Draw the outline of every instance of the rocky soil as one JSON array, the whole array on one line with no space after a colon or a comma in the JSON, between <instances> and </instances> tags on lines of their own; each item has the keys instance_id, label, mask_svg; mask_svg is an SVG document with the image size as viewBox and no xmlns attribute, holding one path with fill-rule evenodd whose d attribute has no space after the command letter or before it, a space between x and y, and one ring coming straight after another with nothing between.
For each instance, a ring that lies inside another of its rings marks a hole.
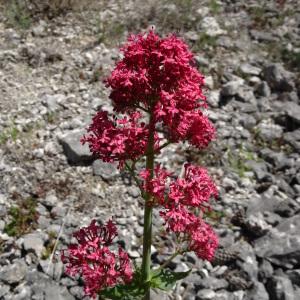
<instances>
[{"instance_id":1,"label":"rocky soil","mask_svg":"<svg viewBox=\"0 0 300 300\"><path fill-rule=\"evenodd\" d=\"M183 145L171 146L165 149L159 159L166 167L179 171L183 162L190 161L207 166L219 186L220 197L213 205L214 211L207 218L220 236L220 247L212 264L201 261L191 254L177 260L169 266L177 272L193 268L191 275L177 284L176 289L168 295L153 293L153 299L202 300L300 300L300 76L300 10L297 1L144 1L122 1L112 0L81 8L52 13L48 10L20 10L15 3L2 5L0 14L0 299L7 300L65 300L84 299L81 282L65 276L58 252L69 243L74 230L89 223L92 218L102 222L113 216L118 224L120 240L133 259L141 260L142 204L137 188L125 172L120 172L115 166L94 161L87 148L81 146L79 140L92 116L99 107L111 108L102 80L109 73L119 56L118 46L130 32L145 30L152 24L160 34L176 32L188 42L195 53L199 69L206 75L207 97L211 107L208 112L217 129L218 137L206 151L200 152ZM172 251L172 241L154 234L153 262L157 264L167 259L165 254ZM155 231L159 232L161 223L155 215Z\"/></svg>"}]
</instances>

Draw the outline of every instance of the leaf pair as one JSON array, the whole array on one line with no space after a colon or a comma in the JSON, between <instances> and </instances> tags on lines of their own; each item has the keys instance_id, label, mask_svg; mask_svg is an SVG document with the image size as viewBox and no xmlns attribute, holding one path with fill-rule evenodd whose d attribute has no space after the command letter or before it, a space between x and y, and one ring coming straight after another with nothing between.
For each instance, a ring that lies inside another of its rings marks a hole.
<instances>
[{"instance_id":1,"label":"leaf pair","mask_svg":"<svg viewBox=\"0 0 300 300\"><path fill-rule=\"evenodd\" d=\"M108 289L101 291L100 299L125 300L140 300L145 294L148 287L155 289L159 289L164 291L168 291L172 289L175 285L177 281L182 279L186 277L190 274L191 270L184 272L173 272L168 269L160 269L156 270L151 270L151 277L150 281L146 284L140 282L141 275L139 271L136 272L133 280L130 284L126 285L118 285L113 288Z\"/></svg>"}]
</instances>

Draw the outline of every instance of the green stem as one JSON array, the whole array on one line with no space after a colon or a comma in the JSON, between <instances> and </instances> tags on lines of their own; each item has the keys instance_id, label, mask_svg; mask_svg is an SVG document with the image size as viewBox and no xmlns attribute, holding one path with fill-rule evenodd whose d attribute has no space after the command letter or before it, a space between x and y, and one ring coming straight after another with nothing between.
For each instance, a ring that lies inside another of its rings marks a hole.
<instances>
[{"instance_id":1,"label":"green stem","mask_svg":"<svg viewBox=\"0 0 300 300\"><path fill-rule=\"evenodd\" d=\"M144 195L144 191L141 183L135 174L134 169L134 163L132 164L133 166L131 167L125 160L125 166L126 168L130 173L132 177L135 181L137 185L140 190L142 196Z\"/></svg>"},{"instance_id":2,"label":"green stem","mask_svg":"<svg viewBox=\"0 0 300 300\"><path fill-rule=\"evenodd\" d=\"M176 252L172 254L169 259L162 264L157 270L158 271L163 269L168 266L171 261L177 256L182 253L178 252Z\"/></svg>"},{"instance_id":3,"label":"green stem","mask_svg":"<svg viewBox=\"0 0 300 300\"><path fill-rule=\"evenodd\" d=\"M143 300L150 300L150 288L148 284L150 279L151 259L151 254L152 232L152 208L149 204L149 201L151 201L151 196L149 193L145 193L144 200L145 198L144 221L143 248L142 269L142 281L145 285L146 289L146 293ZM147 148L146 164L146 168L150 171L150 179L153 178L154 160L154 141L155 127L153 119L153 113L150 114L149 129L149 138Z\"/></svg>"}]
</instances>

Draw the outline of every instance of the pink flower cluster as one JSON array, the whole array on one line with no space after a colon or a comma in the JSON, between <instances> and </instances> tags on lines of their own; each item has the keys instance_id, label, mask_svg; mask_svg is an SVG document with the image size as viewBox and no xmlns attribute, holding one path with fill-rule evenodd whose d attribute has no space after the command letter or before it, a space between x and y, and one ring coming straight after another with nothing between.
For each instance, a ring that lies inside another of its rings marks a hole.
<instances>
[{"instance_id":1,"label":"pink flower cluster","mask_svg":"<svg viewBox=\"0 0 300 300\"><path fill-rule=\"evenodd\" d=\"M77 240L77 244L70 244L68 249L62 251L61 257L64 264L66 264L66 273L72 276L81 275L84 282L84 288L85 294L92 297L96 297L97 293L102 289L115 286L117 284L130 282L132 278L133 274L128 255L120 246L117 254L108 249L113 240L117 235L117 229L113 222L110 220L103 226L97 225L94 219L89 226L82 228L73 234Z\"/></svg>"},{"instance_id":2,"label":"pink flower cluster","mask_svg":"<svg viewBox=\"0 0 300 300\"><path fill-rule=\"evenodd\" d=\"M145 153L147 146L149 128L143 122L139 122L141 115L139 112L134 112L129 115L129 117L126 116L121 119L110 119L107 112L101 111L94 116L92 123L87 130L92 134L83 137L81 140L82 143L88 143L91 151L96 157L106 162L118 161L122 167L122 165L127 158L134 159ZM158 142L158 138L156 135L156 139Z\"/></svg>"},{"instance_id":3,"label":"pink flower cluster","mask_svg":"<svg viewBox=\"0 0 300 300\"><path fill-rule=\"evenodd\" d=\"M199 167L186 164L183 178L178 178L175 180L171 180L170 173L158 166L154 169L154 178L150 179L150 174L149 170L142 171L140 175L144 181L144 187L145 191L151 194L153 198L152 203L157 204L164 208L159 213L165 221L168 231L172 231L177 235L183 235L183 239L188 245L186 250L191 251L195 251L198 257L209 260L213 258L214 252L218 245L217 237L209 225L205 223L202 219L193 212L197 208L204 211L208 206L208 202L211 197L217 197L217 189L207 172L206 169Z\"/></svg>"},{"instance_id":4,"label":"pink flower cluster","mask_svg":"<svg viewBox=\"0 0 300 300\"><path fill-rule=\"evenodd\" d=\"M214 137L215 133L214 127L200 109L206 106L206 100L203 94L204 78L194 66L193 55L186 44L174 35L161 38L152 31L147 34L131 35L121 51L123 52L123 58L116 65L111 75L106 81L106 85L111 88L111 97L115 111L130 115L119 121L111 121L108 117L106 112L98 112L88 130L90 134L82 139L83 143L87 142L95 155L107 162L118 160L135 159L145 154L145 150L149 128L139 122L140 116L131 112L141 109L152 114L152 126L156 129L156 123L162 126L167 139L173 142L188 141L197 148L204 149Z\"/></svg>"}]
</instances>

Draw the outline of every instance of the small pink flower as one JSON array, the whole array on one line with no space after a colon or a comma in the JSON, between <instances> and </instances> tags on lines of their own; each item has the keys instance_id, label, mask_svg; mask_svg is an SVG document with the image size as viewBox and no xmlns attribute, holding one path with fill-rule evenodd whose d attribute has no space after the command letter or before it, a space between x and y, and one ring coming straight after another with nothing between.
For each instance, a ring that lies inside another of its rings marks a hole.
<instances>
[{"instance_id":1,"label":"small pink flower","mask_svg":"<svg viewBox=\"0 0 300 300\"><path fill-rule=\"evenodd\" d=\"M83 144L88 143L91 151L96 157L106 162L118 161L121 167L126 159L135 159L141 156L145 153L147 145L149 129L143 122L139 122L141 114L137 112L132 113L127 117L120 119L113 119L109 118L108 113L104 111L100 111L94 116L92 124L88 127L89 134L80 139ZM156 135L156 143L159 141L158 137Z\"/></svg>"},{"instance_id":2,"label":"small pink flower","mask_svg":"<svg viewBox=\"0 0 300 300\"><path fill-rule=\"evenodd\" d=\"M210 226L205 223L199 216L195 214L193 208L199 208L203 210L207 208L210 198L217 197L218 193L215 185L209 176L206 169L188 164L186 164L183 178L171 179L171 174L158 165L154 171L154 177L150 180L150 170L142 170L141 177L144 181L144 186L145 191L151 194L155 203L163 207L160 211L160 216L164 219L167 230L176 234L184 237L184 241L188 244L186 251L194 251L199 258L211 260L218 245L218 241L217 237Z\"/></svg>"},{"instance_id":3,"label":"small pink flower","mask_svg":"<svg viewBox=\"0 0 300 300\"><path fill-rule=\"evenodd\" d=\"M77 244L70 244L68 248L62 251L61 256L63 262L66 266L66 273L72 276L82 276L84 283L84 288L85 294L92 297L96 297L97 293L102 289L115 286L117 284L130 282L133 274L128 255L120 246L117 255L109 249L109 247L117 235L117 230L115 224L110 220L103 226L97 225L94 219L89 226L80 229L73 234L77 240Z\"/></svg>"},{"instance_id":4,"label":"small pink flower","mask_svg":"<svg viewBox=\"0 0 300 300\"><path fill-rule=\"evenodd\" d=\"M167 138L175 142L187 140L196 147L204 149L214 137L214 129L207 117L203 115L200 109L207 106L206 101L206 97L203 95L204 77L195 67L193 55L189 50L187 45L180 39L173 34L162 39L152 31L147 34L131 35L125 45L121 48L124 58L116 64L115 68L106 81L106 85L111 88L110 97L113 103L115 110L123 112L130 112L141 106L150 111L154 104L154 123L161 123L168 135Z\"/></svg>"}]
</instances>

